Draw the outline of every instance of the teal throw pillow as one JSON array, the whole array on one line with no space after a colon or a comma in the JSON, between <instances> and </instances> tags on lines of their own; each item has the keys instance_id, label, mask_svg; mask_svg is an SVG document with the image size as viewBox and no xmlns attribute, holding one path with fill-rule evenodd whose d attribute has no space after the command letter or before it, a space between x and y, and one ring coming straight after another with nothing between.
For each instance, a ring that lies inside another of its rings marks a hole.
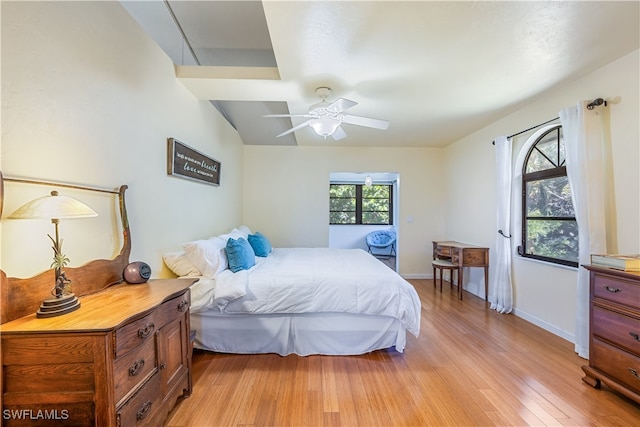
<instances>
[{"instance_id":1,"label":"teal throw pillow","mask_svg":"<svg viewBox=\"0 0 640 427\"><path fill-rule=\"evenodd\" d=\"M264 235L259 232L254 233L256 234L250 234L248 237L248 241L253 249L256 256L262 257L266 257L272 252L272 247L268 239Z\"/></svg>"},{"instance_id":2,"label":"teal throw pillow","mask_svg":"<svg viewBox=\"0 0 640 427\"><path fill-rule=\"evenodd\" d=\"M246 270L255 265L255 254L251 246L247 240L241 237L237 239L229 238L227 241L225 249L230 270L235 273L242 270Z\"/></svg>"}]
</instances>

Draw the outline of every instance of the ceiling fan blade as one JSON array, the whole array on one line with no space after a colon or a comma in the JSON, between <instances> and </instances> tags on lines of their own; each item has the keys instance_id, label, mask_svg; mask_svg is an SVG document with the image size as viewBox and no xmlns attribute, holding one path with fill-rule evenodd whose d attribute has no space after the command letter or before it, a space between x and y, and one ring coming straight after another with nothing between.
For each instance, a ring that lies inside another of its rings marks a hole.
<instances>
[{"instance_id":1,"label":"ceiling fan blade","mask_svg":"<svg viewBox=\"0 0 640 427\"><path fill-rule=\"evenodd\" d=\"M342 122L345 123L384 130L388 129L389 122L385 120L376 119L364 117L355 116L351 115L343 115L342 118Z\"/></svg>"},{"instance_id":2,"label":"ceiling fan blade","mask_svg":"<svg viewBox=\"0 0 640 427\"><path fill-rule=\"evenodd\" d=\"M276 136L276 137L280 137L296 131L308 125L311 120L308 120L304 122L299 124L288 130Z\"/></svg>"},{"instance_id":3,"label":"ceiling fan blade","mask_svg":"<svg viewBox=\"0 0 640 427\"><path fill-rule=\"evenodd\" d=\"M314 117L307 114L269 114L267 115L263 115L264 118L283 117L305 117L309 118L310 117Z\"/></svg>"},{"instance_id":4,"label":"ceiling fan blade","mask_svg":"<svg viewBox=\"0 0 640 427\"><path fill-rule=\"evenodd\" d=\"M339 125L333 133L332 136L334 140L339 140L345 138L347 135L340 125Z\"/></svg>"},{"instance_id":5,"label":"ceiling fan blade","mask_svg":"<svg viewBox=\"0 0 640 427\"><path fill-rule=\"evenodd\" d=\"M326 108L327 111L335 113L339 113L348 109L358 104L357 102L343 98L340 98L335 101L329 104Z\"/></svg>"}]
</instances>

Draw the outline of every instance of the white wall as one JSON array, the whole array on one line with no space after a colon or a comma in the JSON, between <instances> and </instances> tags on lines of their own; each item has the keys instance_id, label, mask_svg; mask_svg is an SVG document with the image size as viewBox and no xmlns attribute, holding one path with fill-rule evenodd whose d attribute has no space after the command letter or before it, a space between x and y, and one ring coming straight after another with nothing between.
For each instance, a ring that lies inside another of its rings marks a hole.
<instances>
[{"instance_id":1,"label":"white wall","mask_svg":"<svg viewBox=\"0 0 640 427\"><path fill-rule=\"evenodd\" d=\"M371 170L393 171L400 176L399 197L399 217L396 223L400 250L398 254L398 270L404 277L424 277L431 272L430 265L432 247L431 240L445 238L442 200L445 195L441 180L442 172L442 149L424 148L360 148L338 147L276 147L246 146L244 160L244 222L254 229L261 231L271 238L274 246L287 247L315 247L328 246L329 232L329 177L331 172ZM407 217L413 217L413 222L407 222Z\"/></svg>"},{"instance_id":2,"label":"white wall","mask_svg":"<svg viewBox=\"0 0 640 427\"><path fill-rule=\"evenodd\" d=\"M609 116L614 187L613 202L610 208L612 214L608 223L609 252L640 253L640 148L639 53L636 51L583 78L547 93L511 115L448 146L443 153L448 186L445 200L446 234L452 238L489 246L495 251L496 228L495 224L494 151L491 142L498 135L509 135L556 117L561 108L574 105L580 100L591 100L598 97L609 99L609 108L602 113ZM514 303L517 314L572 341L575 328L576 270L527 260L516 256L513 263ZM514 139L514 159L531 132ZM477 284L472 280L469 290L477 292ZM513 241L514 247L520 243Z\"/></svg>"},{"instance_id":3,"label":"white wall","mask_svg":"<svg viewBox=\"0 0 640 427\"><path fill-rule=\"evenodd\" d=\"M242 144L238 135L209 103L197 100L175 78L173 64L117 2L2 2L2 135L0 165L5 176L37 178L113 189L122 184L128 184L127 201L133 245L131 260L143 260L150 264L155 278L169 275L161 260L161 252L179 248L184 241L224 232L237 225L242 216ZM117 206L93 193L70 192L97 209L100 215L97 219L69 220L61 223L64 250L74 267L90 259L111 257L120 245L118 233L103 233L114 226ZM52 254L46 234L54 232L50 222L33 220L2 220L2 268L9 276L26 277L49 268ZM166 139L173 137L222 162L221 187L216 187L166 176ZM4 217L31 198L47 194L50 188L6 183Z\"/></svg>"}]
</instances>

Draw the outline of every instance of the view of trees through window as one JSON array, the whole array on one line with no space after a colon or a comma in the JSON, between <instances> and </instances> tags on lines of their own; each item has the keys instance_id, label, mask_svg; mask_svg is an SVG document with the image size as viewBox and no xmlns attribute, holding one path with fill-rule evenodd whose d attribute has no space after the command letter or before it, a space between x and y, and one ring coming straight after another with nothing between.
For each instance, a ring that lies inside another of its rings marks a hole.
<instances>
[{"instance_id":1,"label":"view of trees through window","mask_svg":"<svg viewBox=\"0 0 640 427\"><path fill-rule=\"evenodd\" d=\"M520 255L560 264L578 266L578 231L566 169L564 146L561 127L556 127L542 135L531 148L525 161L523 175L523 242L519 249Z\"/></svg>"},{"instance_id":2,"label":"view of trees through window","mask_svg":"<svg viewBox=\"0 0 640 427\"><path fill-rule=\"evenodd\" d=\"M362 224L389 225L393 224L392 209L392 185L376 185L367 186L359 184L330 184L330 224Z\"/></svg>"}]
</instances>

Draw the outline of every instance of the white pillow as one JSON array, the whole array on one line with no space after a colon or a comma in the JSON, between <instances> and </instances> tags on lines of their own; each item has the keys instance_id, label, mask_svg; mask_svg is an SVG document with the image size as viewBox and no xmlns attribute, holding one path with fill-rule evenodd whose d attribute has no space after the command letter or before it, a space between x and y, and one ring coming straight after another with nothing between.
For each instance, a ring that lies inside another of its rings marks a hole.
<instances>
[{"instance_id":1,"label":"white pillow","mask_svg":"<svg viewBox=\"0 0 640 427\"><path fill-rule=\"evenodd\" d=\"M244 225L242 225L237 228L233 230L236 231L236 230L243 235L241 236L243 237L248 240L248 236L254 233L252 233L250 228Z\"/></svg>"},{"instance_id":2,"label":"white pillow","mask_svg":"<svg viewBox=\"0 0 640 427\"><path fill-rule=\"evenodd\" d=\"M241 237L244 237L244 233L235 227L233 230L232 230L228 233L222 234L218 236L216 236L224 241L225 245L229 238L237 239ZM246 239L248 238L248 234L245 238Z\"/></svg>"},{"instance_id":3,"label":"white pillow","mask_svg":"<svg viewBox=\"0 0 640 427\"><path fill-rule=\"evenodd\" d=\"M199 269L203 276L212 279L216 277L218 273L228 268L228 264L225 251L226 240L219 237L213 237L208 239L188 242L183 244L183 248L188 259Z\"/></svg>"},{"instance_id":4,"label":"white pillow","mask_svg":"<svg viewBox=\"0 0 640 427\"><path fill-rule=\"evenodd\" d=\"M162 255L163 260L167 267L175 274L180 277L196 277L201 276L201 272L187 257L184 251L178 251L174 252L167 252Z\"/></svg>"}]
</instances>

